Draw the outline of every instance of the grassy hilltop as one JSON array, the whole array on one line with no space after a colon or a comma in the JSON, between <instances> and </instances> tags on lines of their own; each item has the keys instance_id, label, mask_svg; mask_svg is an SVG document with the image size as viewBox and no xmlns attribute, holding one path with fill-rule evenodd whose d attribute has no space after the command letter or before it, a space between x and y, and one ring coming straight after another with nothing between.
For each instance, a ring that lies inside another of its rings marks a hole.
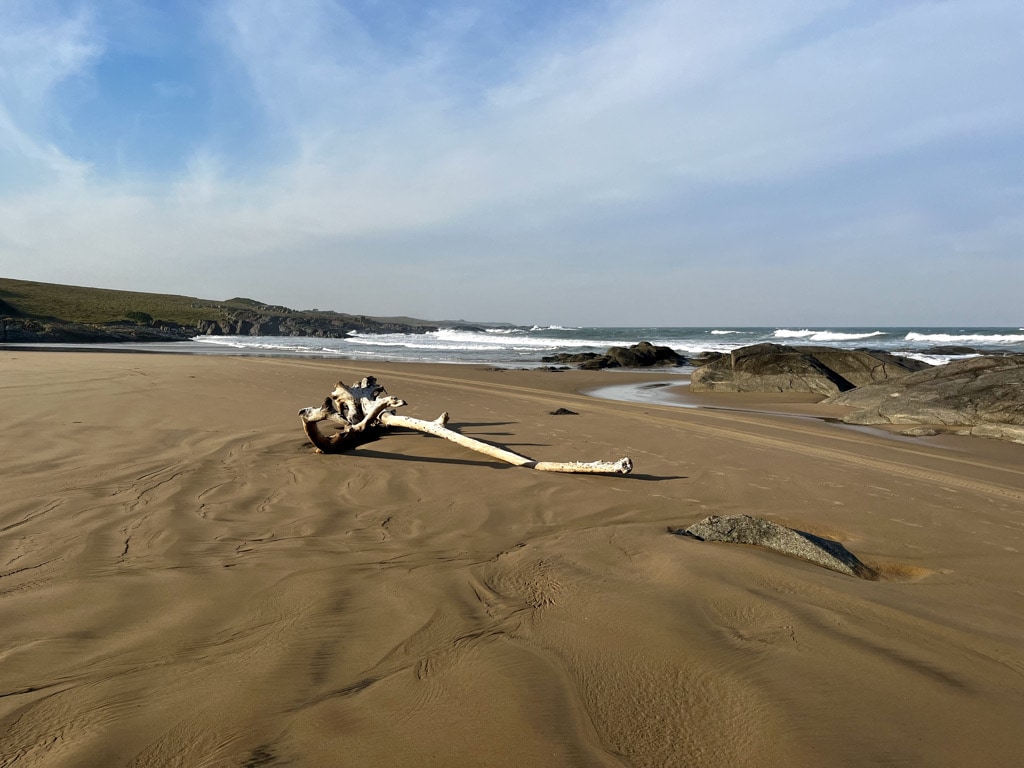
<instances>
[{"instance_id":1,"label":"grassy hilltop","mask_svg":"<svg viewBox=\"0 0 1024 768\"><path fill-rule=\"evenodd\" d=\"M0 278L0 314L47 320L89 324L106 324L120 322L138 322L145 316L187 326L197 326L201 320L217 320L230 308L249 309L262 304L248 299L237 299L221 302L176 295L136 292L46 283Z\"/></svg>"},{"instance_id":2,"label":"grassy hilltop","mask_svg":"<svg viewBox=\"0 0 1024 768\"><path fill-rule=\"evenodd\" d=\"M204 334L235 334L340 337L353 330L368 332L424 332L437 328L433 323L409 318L378 318L315 310L294 310L245 298L236 298L220 301L177 295L125 291L0 278L0 318L3 324L3 341L67 341L150 340L154 333L172 339Z\"/></svg>"}]
</instances>

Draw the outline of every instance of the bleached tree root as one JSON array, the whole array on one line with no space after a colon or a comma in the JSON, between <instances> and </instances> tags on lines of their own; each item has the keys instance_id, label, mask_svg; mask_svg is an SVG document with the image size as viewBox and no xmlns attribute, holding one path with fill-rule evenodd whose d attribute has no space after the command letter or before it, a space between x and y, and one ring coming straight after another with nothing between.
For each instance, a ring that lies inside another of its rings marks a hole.
<instances>
[{"instance_id":1,"label":"bleached tree root","mask_svg":"<svg viewBox=\"0 0 1024 768\"><path fill-rule=\"evenodd\" d=\"M306 436L321 453L338 453L374 439L386 428L395 427L410 429L440 437L477 452L511 464L541 471L568 473L613 474L627 474L632 471L632 461L627 457L611 462L539 462L500 447L466 436L447 427L448 414L444 413L433 422L399 415L388 409L406 406L406 401L388 395L373 377L367 377L351 387L339 382L322 406L303 408L299 413ZM334 425L337 431L335 435L324 435L317 426L323 420Z\"/></svg>"},{"instance_id":2,"label":"bleached tree root","mask_svg":"<svg viewBox=\"0 0 1024 768\"><path fill-rule=\"evenodd\" d=\"M477 452L508 463L541 471L572 473L615 474L628 474L632 469L632 461L627 457L614 462L539 462L503 448L468 437L446 427L449 416L446 412L433 422L399 415L385 411L380 414L380 422L386 426L401 427L434 435L463 446Z\"/></svg>"}]
</instances>

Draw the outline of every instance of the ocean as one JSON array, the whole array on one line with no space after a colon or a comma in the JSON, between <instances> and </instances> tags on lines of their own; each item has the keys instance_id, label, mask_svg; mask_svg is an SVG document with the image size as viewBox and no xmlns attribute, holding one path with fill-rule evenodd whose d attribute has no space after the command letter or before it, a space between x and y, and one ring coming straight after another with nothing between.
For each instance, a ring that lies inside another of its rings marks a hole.
<instances>
[{"instance_id":1,"label":"ocean","mask_svg":"<svg viewBox=\"0 0 1024 768\"><path fill-rule=\"evenodd\" d=\"M315 357L377 361L478 364L525 368L543 367L542 357L565 352L604 352L609 346L627 346L643 341L670 347L686 357L706 352L727 352L740 347L763 342L797 345L822 345L841 348L869 348L917 358L936 365L966 356L941 347L969 347L982 353L1024 353L1024 327L948 328L906 327L894 328L858 327L644 327L519 327L499 326L474 330L450 328L423 334L351 334L345 338L331 339L303 337L237 336L201 336L185 344L189 349L167 344L176 351Z\"/></svg>"}]
</instances>

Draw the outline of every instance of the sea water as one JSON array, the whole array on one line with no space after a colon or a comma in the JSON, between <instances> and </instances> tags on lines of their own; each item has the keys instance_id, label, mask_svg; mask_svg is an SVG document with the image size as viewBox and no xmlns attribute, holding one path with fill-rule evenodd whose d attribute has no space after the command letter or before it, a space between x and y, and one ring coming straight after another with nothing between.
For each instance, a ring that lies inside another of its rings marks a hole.
<instances>
[{"instance_id":1,"label":"sea water","mask_svg":"<svg viewBox=\"0 0 1024 768\"><path fill-rule=\"evenodd\" d=\"M593 352L602 353L610 346L628 346L643 341L671 348L687 358L706 352L728 352L736 348L764 342L792 345L818 345L849 349L865 348L914 357L936 365L965 356L934 350L938 347L965 346L983 353L1024 353L1024 327L975 327L951 328L905 327L896 328L854 327L577 327L548 326L540 327L483 326L476 328L445 328L421 334L374 334L352 333L342 338L247 336L197 336L189 351L316 357L377 361L480 364L528 368L546 365L541 358L561 353Z\"/></svg>"}]
</instances>

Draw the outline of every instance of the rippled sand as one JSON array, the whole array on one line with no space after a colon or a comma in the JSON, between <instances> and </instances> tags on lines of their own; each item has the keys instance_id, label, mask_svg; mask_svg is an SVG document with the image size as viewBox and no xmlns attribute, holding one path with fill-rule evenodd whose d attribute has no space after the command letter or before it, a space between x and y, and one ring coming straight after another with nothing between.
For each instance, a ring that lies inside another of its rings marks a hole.
<instances>
[{"instance_id":1,"label":"rippled sand","mask_svg":"<svg viewBox=\"0 0 1024 768\"><path fill-rule=\"evenodd\" d=\"M0 351L0 766L1007 766L1019 764L1024 744L1024 447L974 438L912 441L779 415L597 400L575 392L603 384L658 379L657 375L534 371L200 356ZM547 474L501 464L434 437L397 431L348 455L315 455L303 436L295 411L320 402L338 378L349 381L374 373L414 416L433 418L446 409L459 430L541 460L634 459L635 474L624 478ZM710 514L755 514L839 540L886 578L868 583L753 548L699 542L666 533ZM579 415L550 415L561 406Z\"/></svg>"}]
</instances>

